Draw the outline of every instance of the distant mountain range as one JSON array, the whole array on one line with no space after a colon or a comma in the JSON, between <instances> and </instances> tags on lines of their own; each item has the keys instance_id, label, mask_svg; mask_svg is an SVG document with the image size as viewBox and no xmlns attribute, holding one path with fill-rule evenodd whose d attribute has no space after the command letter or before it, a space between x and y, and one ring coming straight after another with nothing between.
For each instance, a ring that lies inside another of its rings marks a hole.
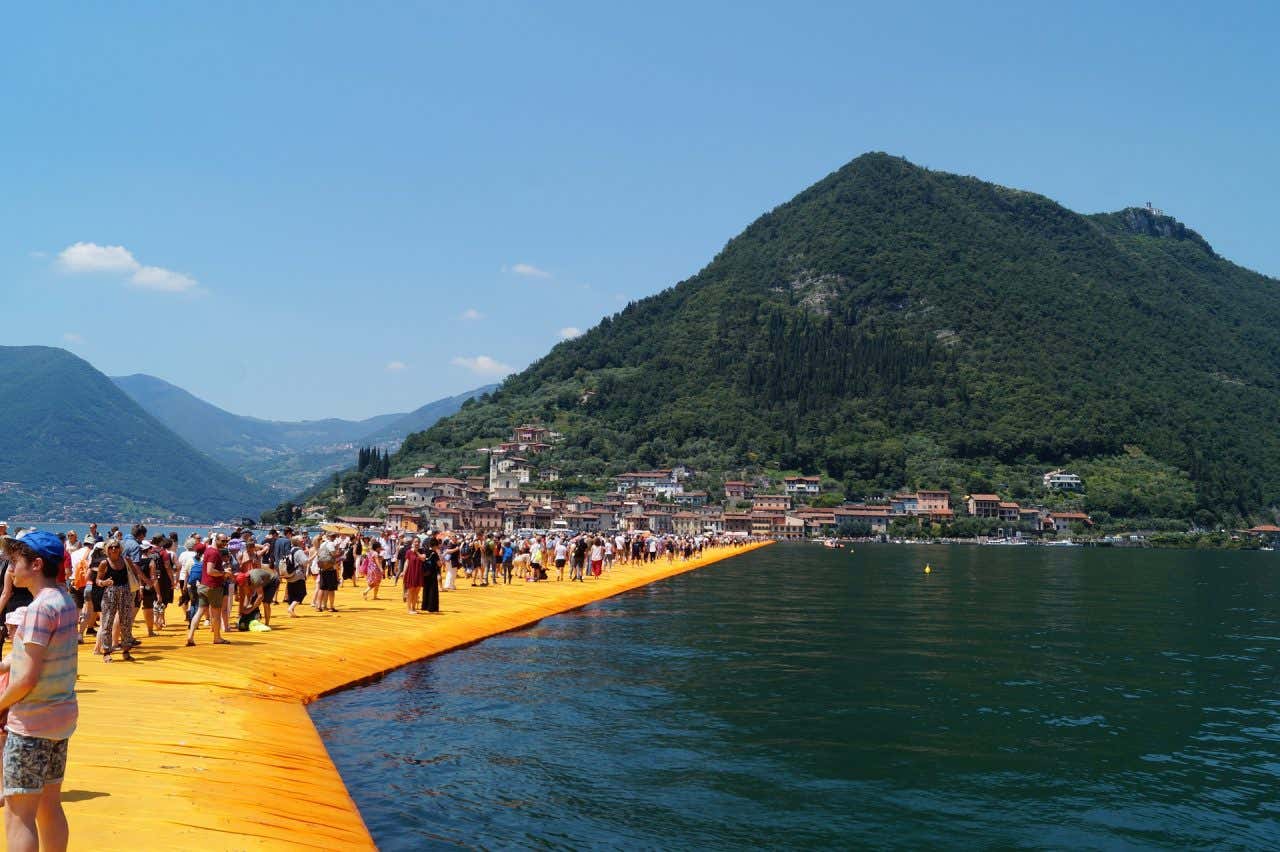
<instances>
[{"instance_id":1,"label":"distant mountain range","mask_svg":"<svg viewBox=\"0 0 1280 852\"><path fill-rule=\"evenodd\" d=\"M307 488L325 476L352 464L357 446L378 446L393 448L409 433L428 428L439 418L457 412L466 400L494 389L494 384L432 402L410 413L398 412L355 421L334 418L306 421L273 421L234 414L218 407L165 380L143 373L111 379L131 398L185 440L245 478L278 494L292 494Z\"/></svg>"},{"instance_id":2,"label":"distant mountain range","mask_svg":"<svg viewBox=\"0 0 1280 852\"><path fill-rule=\"evenodd\" d=\"M0 455L0 519L115 519L186 517L203 521L255 516L271 498L267 490L230 471L183 440L88 363L61 348L29 347L0 347Z\"/></svg>"},{"instance_id":3,"label":"distant mountain range","mask_svg":"<svg viewBox=\"0 0 1280 852\"><path fill-rule=\"evenodd\" d=\"M468 397L485 393L489 387L432 402L413 412L389 414L358 421L334 420L275 422L230 414L165 381L144 374L111 379L74 354L58 348L34 346L0 348L0 518L14 521L172 519L211 521L256 517L284 493L294 493L354 461L359 445L393 446L408 432L427 427L440 415L457 411Z\"/></svg>"}]
</instances>

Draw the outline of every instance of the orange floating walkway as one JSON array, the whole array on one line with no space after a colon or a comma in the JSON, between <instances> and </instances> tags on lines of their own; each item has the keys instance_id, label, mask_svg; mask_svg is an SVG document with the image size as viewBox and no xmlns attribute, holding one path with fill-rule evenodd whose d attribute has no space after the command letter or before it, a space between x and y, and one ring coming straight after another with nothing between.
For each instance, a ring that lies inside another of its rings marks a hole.
<instances>
[{"instance_id":1,"label":"orange floating walkway","mask_svg":"<svg viewBox=\"0 0 1280 852\"><path fill-rule=\"evenodd\" d=\"M433 655L668 577L758 548L765 543L709 550L699 559L615 567L598 581L526 583L473 588L462 578L457 591L441 593L441 614L409 616L400 600L400 587L384 583L379 601L364 601L349 584L338 592L337 613L320 614L303 604L299 618L289 619L282 605L273 613L273 632L229 634L234 646L212 646L208 629L197 632L198 647L184 648L185 631L172 626L134 651L135 664L117 660L108 666L82 645L79 682L80 724L71 741L64 796L73 850L166 849L182 850L301 849L348 850L374 848L373 841L304 707L315 698Z\"/></svg>"}]
</instances>

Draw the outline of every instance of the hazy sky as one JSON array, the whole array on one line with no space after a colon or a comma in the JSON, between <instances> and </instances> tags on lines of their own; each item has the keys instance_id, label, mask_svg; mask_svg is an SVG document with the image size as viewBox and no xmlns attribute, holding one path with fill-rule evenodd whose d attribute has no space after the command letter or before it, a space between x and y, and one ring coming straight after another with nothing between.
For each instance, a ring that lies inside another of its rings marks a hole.
<instances>
[{"instance_id":1,"label":"hazy sky","mask_svg":"<svg viewBox=\"0 0 1280 852\"><path fill-rule=\"evenodd\" d=\"M925 165L1041 192L1080 212L1094 212L1152 201L1200 232L1227 258L1271 275L1280 274L1273 202L1280 194L1280 77L1272 43L1280 21L1273 5L1162 4L671 3L242 3L23 4L7 9L0 63L4 95L0 124L0 285L5 343L66 346L109 374L150 372L237 413L277 418L360 417L413 407L525 367L566 335L694 273L753 219L866 150L885 150Z\"/></svg>"}]
</instances>

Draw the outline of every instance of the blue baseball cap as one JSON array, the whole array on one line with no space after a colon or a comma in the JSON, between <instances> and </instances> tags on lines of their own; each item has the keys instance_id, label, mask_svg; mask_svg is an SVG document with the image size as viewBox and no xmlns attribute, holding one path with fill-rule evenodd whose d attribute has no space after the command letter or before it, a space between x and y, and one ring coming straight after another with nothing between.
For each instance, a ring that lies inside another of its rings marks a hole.
<instances>
[{"instance_id":1,"label":"blue baseball cap","mask_svg":"<svg viewBox=\"0 0 1280 852\"><path fill-rule=\"evenodd\" d=\"M7 536L0 539L0 544L7 548L14 542L18 542L30 548L48 565L60 565L64 558L64 545L57 535L46 531L32 530L21 534L15 537Z\"/></svg>"}]
</instances>

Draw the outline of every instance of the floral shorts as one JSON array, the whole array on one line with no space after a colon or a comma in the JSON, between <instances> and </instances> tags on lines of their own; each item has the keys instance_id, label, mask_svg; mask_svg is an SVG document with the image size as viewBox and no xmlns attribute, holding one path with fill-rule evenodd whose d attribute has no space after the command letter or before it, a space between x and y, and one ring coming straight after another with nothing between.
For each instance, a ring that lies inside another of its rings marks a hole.
<instances>
[{"instance_id":1,"label":"floral shorts","mask_svg":"<svg viewBox=\"0 0 1280 852\"><path fill-rule=\"evenodd\" d=\"M60 783L64 777L67 758L68 739L55 740L26 736L9 732L3 751L3 796L41 793L46 785Z\"/></svg>"}]
</instances>

